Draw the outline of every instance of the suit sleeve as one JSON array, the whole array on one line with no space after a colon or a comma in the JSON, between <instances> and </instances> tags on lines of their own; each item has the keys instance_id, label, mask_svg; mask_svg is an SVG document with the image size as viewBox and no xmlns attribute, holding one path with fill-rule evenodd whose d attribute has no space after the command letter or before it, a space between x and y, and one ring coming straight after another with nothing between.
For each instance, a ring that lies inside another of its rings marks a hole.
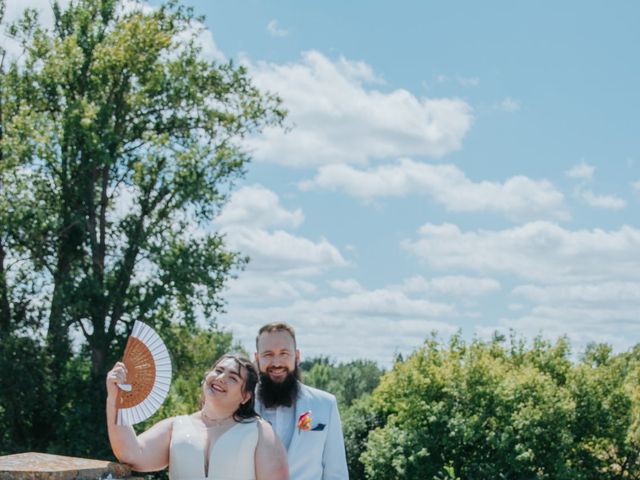
<instances>
[{"instance_id":1,"label":"suit sleeve","mask_svg":"<svg viewBox=\"0 0 640 480\"><path fill-rule=\"evenodd\" d=\"M330 421L327 426L328 430L323 453L323 473L322 480L348 480L348 472L343 434L340 416L335 398L332 401Z\"/></svg>"}]
</instances>

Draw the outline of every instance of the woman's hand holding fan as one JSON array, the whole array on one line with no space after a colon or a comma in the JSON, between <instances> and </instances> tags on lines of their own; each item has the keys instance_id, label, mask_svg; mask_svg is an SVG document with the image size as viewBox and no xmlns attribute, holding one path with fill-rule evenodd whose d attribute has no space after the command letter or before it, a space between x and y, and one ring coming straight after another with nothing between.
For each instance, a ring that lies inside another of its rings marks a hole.
<instances>
[{"instance_id":1,"label":"woman's hand holding fan","mask_svg":"<svg viewBox=\"0 0 640 480\"><path fill-rule=\"evenodd\" d=\"M114 383L119 387L116 404L118 409L116 420L117 425L132 425L143 421L151 416L158 410L168 393L171 379L171 362L166 346L156 332L144 323L136 321L126 347L122 362L118 362L109 375Z\"/></svg>"}]
</instances>

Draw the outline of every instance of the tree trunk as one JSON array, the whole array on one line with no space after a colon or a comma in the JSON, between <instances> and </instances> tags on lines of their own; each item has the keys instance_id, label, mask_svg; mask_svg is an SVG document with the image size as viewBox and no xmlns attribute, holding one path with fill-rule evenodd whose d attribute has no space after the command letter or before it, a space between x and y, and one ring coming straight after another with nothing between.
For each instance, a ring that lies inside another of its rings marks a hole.
<instances>
[{"instance_id":1,"label":"tree trunk","mask_svg":"<svg viewBox=\"0 0 640 480\"><path fill-rule=\"evenodd\" d=\"M0 240L0 335L7 335L11 329L11 309L9 301L8 283L7 282L5 267L5 263L6 253L1 238Z\"/></svg>"},{"instance_id":2,"label":"tree trunk","mask_svg":"<svg viewBox=\"0 0 640 480\"><path fill-rule=\"evenodd\" d=\"M110 344L103 333L98 340L94 338L91 347L91 372L89 380L88 399L88 416L87 420L88 424L92 424L94 429L94 435L88 439L88 446L92 452L98 452L105 456L111 454L104 439L108 436L105 421L95 421L104 418L104 407L106 399L106 394L105 379L107 371L111 366L107 363L110 357L109 350Z\"/></svg>"},{"instance_id":3,"label":"tree trunk","mask_svg":"<svg viewBox=\"0 0 640 480\"><path fill-rule=\"evenodd\" d=\"M54 277L54 285L50 309L46 343L46 357L48 364L51 389L51 410L43 429L51 440L57 439L55 432L62 429L61 422L63 422L62 411L66 397L67 381L65 374L72 352L68 332L69 323L66 312L69 305L74 299L70 291L71 276L73 260L78 247L80 235L78 228L73 222L68 210L62 210L62 225L57 252L57 259ZM62 208L68 208L66 198Z\"/></svg>"},{"instance_id":4,"label":"tree trunk","mask_svg":"<svg viewBox=\"0 0 640 480\"><path fill-rule=\"evenodd\" d=\"M109 341L103 332L95 332L91 344L91 371L93 375L101 376L106 374L107 370L106 369L111 366L106 364L109 358Z\"/></svg>"},{"instance_id":5,"label":"tree trunk","mask_svg":"<svg viewBox=\"0 0 640 480\"><path fill-rule=\"evenodd\" d=\"M70 352L67 328L67 323L64 312L66 303L70 300L68 294L66 286L69 280L70 264L66 251L65 241L62 239L62 245L58 254L58 258L55 275L52 299L49 316L49 321L47 333L47 345L52 361L52 365L54 369L53 374L68 360Z\"/></svg>"},{"instance_id":6,"label":"tree trunk","mask_svg":"<svg viewBox=\"0 0 640 480\"><path fill-rule=\"evenodd\" d=\"M6 275L5 266L6 250L0 237L0 334L5 335L10 331L11 323L11 313L9 301L8 285ZM0 142L2 142L4 134L3 95L3 89L0 89ZM0 63L0 78L4 76L4 51ZM2 148L0 148L0 166L4 158ZM0 179L0 189L4 187Z\"/></svg>"}]
</instances>

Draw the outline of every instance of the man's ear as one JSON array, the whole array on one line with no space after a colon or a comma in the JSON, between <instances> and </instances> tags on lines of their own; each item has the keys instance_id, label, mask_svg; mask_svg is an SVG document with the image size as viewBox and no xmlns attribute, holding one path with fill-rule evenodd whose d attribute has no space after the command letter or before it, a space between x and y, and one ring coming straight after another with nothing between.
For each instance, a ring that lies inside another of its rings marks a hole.
<instances>
[{"instance_id":1,"label":"man's ear","mask_svg":"<svg viewBox=\"0 0 640 480\"><path fill-rule=\"evenodd\" d=\"M300 361L300 350L298 349L296 349L295 354L296 361L296 365L299 365Z\"/></svg>"},{"instance_id":2,"label":"man's ear","mask_svg":"<svg viewBox=\"0 0 640 480\"><path fill-rule=\"evenodd\" d=\"M254 360L256 365L258 365L259 362L258 357L258 353L256 352L254 352Z\"/></svg>"}]
</instances>

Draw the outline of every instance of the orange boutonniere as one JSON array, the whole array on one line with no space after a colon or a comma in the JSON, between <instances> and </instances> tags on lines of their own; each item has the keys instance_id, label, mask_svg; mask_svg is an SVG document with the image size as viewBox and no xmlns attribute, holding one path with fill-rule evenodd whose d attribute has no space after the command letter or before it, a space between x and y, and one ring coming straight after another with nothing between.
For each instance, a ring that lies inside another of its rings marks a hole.
<instances>
[{"instance_id":1,"label":"orange boutonniere","mask_svg":"<svg viewBox=\"0 0 640 480\"><path fill-rule=\"evenodd\" d=\"M297 426L299 430L299 432L304 430L305 431L310 430L312 422L311 411L306 411L300 415L298 419Z\"/></svg>"}]
</instances>

